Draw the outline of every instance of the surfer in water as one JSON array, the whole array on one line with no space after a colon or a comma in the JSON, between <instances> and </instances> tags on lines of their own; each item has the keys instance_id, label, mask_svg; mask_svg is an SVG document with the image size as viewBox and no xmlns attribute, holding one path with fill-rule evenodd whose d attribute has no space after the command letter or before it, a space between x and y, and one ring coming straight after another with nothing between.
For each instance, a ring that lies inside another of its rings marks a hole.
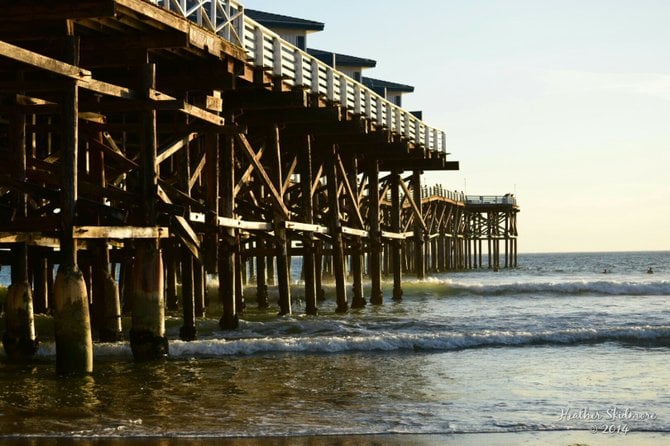
<instances>
[{"instance_id":1,"label":"surfer in water","mask_svg":"<svg viewBox=\"0 0 670 446\"><path fill-rule=\"evenodd\" d=\"M653 274L654 272L651 266L650 266L647 271L648 274Z\"/></svg>"}]
</instances>

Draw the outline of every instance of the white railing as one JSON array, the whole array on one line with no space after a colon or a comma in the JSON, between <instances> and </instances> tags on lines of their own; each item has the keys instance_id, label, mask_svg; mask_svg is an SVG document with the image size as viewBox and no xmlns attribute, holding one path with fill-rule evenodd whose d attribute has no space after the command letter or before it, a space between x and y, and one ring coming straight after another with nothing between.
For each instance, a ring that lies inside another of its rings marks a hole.
<instances>
[{"instance_id":1,"label":"white railing","mask_svg":"<svg viewBox=\"0 0 670 446\"><path fill-rule=\"evenodd\" d=\"M517 203L516 199L514 194L506 194L502 196L471 195L467 195L465 200L466 204L478 205L501 204L507 204L516 205Z\"/></svg>"},{"instance_id":2,"label":"white railing","mask_svg":"<svg viewBox=\"0 0 670 446\"><path fill-rule=\"evenodd\" d=\"M153 3L183 16L216 33L222 37L241 46L247 51L250 61L256 66L270 70L274 76L282 78L287 84L298 87L302 87L371 120L378 126L392 131L413 142L430 150L446 153L446 133L433 127L428 126L409 112L397 106L350 77L315 58L283 39L277 34L244 15L244 7L235 0L148 0Z\"/></svg>"},{"instance_id":3,"label":"white railing","mask_svg":"<svg viewBox=\"0 0 670 446\"><path fill-rule=\"evenodd\" d=\"M152 3L171 11L188 19L231 42L243 47L243 42L242 37L244 26L244 7L238 2L234 0L147 0Z\"/></svg>"}]
</instances>

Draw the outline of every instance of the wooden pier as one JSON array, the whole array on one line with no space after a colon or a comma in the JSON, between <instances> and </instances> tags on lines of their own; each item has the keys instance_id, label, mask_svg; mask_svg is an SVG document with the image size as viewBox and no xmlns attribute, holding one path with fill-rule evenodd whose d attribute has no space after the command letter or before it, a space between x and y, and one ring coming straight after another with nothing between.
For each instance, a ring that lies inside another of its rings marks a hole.
<instances>
[{"instance_id":1,"label":"wooden pier","mask_svg":"<svg viewBox=\"0 0 670 446\"><path fill-rule=\"evenodd\" d=\"M120 341L122 310L131 313L130 345L137 361L168 355L164 318L166 309L183 311L182 340L197 338L196 320L205 313L205 277L218 274L222 329L235 329L246 304L244 292L255 294L258 307L268 307L268 285L277 286L279 314L292 314L290 258L302 257L306 313L317 315L324 264L334 276L337 310L383 303L382 274L393 275L392 298L402 298L402 274L410 272L423 279L427 272L481 267L482 240L488 240L490 268L499 268L499 240L505 241L505 266L516 266L516 203L471 203L461 194L434 189L430 195L421 183L423 171L458 170L458 162L447 159L445 134L351 78L287 42L245 15L243 6L233 1L64 0L57 2L20 2L1 0L0 9L0 237L3 264L11 265L12 280L5 307L4 349L11 360L28 360L36 350L33 312L54 314L58 372L89 372L93 369L91 340ZM363 296L364 276L371 282L370 296Z\"/></svg>"}]
</instances>

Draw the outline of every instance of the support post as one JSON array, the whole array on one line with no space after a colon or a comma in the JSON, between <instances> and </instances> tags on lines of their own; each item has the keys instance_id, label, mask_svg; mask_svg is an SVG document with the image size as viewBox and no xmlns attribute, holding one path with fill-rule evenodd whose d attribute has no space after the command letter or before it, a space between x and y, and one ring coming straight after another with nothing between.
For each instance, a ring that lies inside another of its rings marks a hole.
<instances>
[{"instance_id":1,"label":"support post","mask_svg":"<svg viewBox=\"0 0 670 446\"><path fill-rule=\"evenodd\" d=\"M182 290L181 294L182 298L183 324L179 331L180 339L184 341L191 341L196 339L197 333L195 322L195 305L194 282L194 259L191 253L186 247L181 248L182 268Z\"/></svg>"},{"instance_id":2,"label":"support post","mask_svg":"<svg viewBox=\"0 0 670 446\"><path fill-rule=\"evenodd\" d=\"M285 217L277 209L273 209L274 214L273 218L275 230L275 251L277 266L277 285L278 287L280 315L288 315L292 314L292 309L288 252L289 241L287 232L283 224ZM268 140L269 151L274 164L273 175L272 179L283 200L283 186L282 163L280 138L278 125L274 124L271 129Z\"/></svg>"},{"instance_id":3,"label":"support post","mask_svg":"<svg viewBox=\"0 0 670 446\"><path fill-rule=\"evenodd\" d=\"M337 168L336 162L337 156L336 146L331 146L330 158L327 162L327 184L329 205L331 241L332 247L333 268L336 290L336 312L342 313L348 311L348 303L346 293L344 258L344 251L338 191Z\"/></svg>"},{"instance_id":4,"label":"support post","mask_svg":"<svg viewBox=\"0 0 670 446\"><path fill-rule=\"evenodd\" d=\"M219 249L219 296L224 310L218 325L223 329L236 329L239 325L239 318L236 307L235 276L235 251L236 237L234 228L221 228L221 243ZM234 214L235 162L234 135L222 134L220 138L221 145L220 156L220 194L221 200L220 209L223 217L233 218Z\"/></svg>"},{"instance_id":5,"label":"support post","mask_svg":"<svg viewBox=\"0 0 670 446\"><path fill-rule=\"evenodd\" d=\"M418 218L415 218L414 231L415 255L415 270L417 278L421 280L426 278L425 253L425 244L423 227ZM419 211L422 211L421 198L421 171L413 171L412 179L413 193L413 199Z\"/></svg>"},{"instance_id":6,"label":"support post","mask_svg":"<svg viewBox=\"0 0 670 446\"><path fill-rule=\"evenodd\" d=\"M360 237L354 236L351 242L351 270L353 286L352 308L363 308L367 303L364 296L363 288L362 241ZM358 198L359 193L358 180L358 162L356 158L352 156L349 171L349 183L352 188L353 196L356 197L356 202L351 204L351 213L353 214L357 211L352 207L361 207ZM365 229L359 225L358 229Z\"/></svg>"},{"instance_id":7,"label":"support post","mask_svg":"<svg viewBox=\"0 0 670 446\"><path fill-rule=\"evenodd\" d=\"M256 256L256 294L257 304L259 309L264 309L268 308L268 290L266 278L266 256L262 252L266 245L265 240L259 236L256 244L261 253Z\"/></svg>"},{"instance_id":8,"label":"support post","mask_svg":"<svg viewBox=\"0 0 670 446\"><path fill-rule=\"evenodd\" d=\"M132 326L130 332L131 350L136 361L147 361L165 357L168 353L168 342L165 334L164 279L163 263L158 239L150 239L137 243L132 284ZM156 226L158 221L157 202L158 173L157 168L157 143L156 110L150 109L142 112L141 117L141 172L140 172L145 223L149 226ZM141 75L141 90L147 100L150 96L151 90L155 88L156 78L156 66L149 63L144 66Z\"/></svg>"},{"instance_id":9,"label":"support post","mask_svg":"<svg viewBox=\"0 0 670 446\"><path fill-rule=\"evenodd\" d=\"M391 240L391 256L393 275L393 299L397 301L402 300L403 291L402 289L401 240ZM400 200L400 172L396 170L391 173L391 228L392 232L400 232L401 217Z\"/></svg>"},{"instance_id":10,"label":"support post","mask_svg":"<svg viewBox=\"0 0 670 446\"><path fill-rule=\"evenodd\" d=\"M8 357L13 362L23 362L31 360L37 349L37 343L35 331L32 291L28 279L28 249L26 243L19 243L12 248L13 262L11 269L11 284L7 292L5 308L5 331L2 337L3 346ZM10 119L10 140L11 150L14 155L13 164L14 173L19 181L25 181L26 177L27 150L26 143L26 118L24 113L14 113ZM27 198L25 193L17 192L16 201L16 217L24 221L27 217Z\"/></svg>"},{"instance_id":11,"label":"support post","mask_svg":"<svg viewBox=\"0 0 670 446\"><path fill-rule=\"evenodd\" d=\"M304 285L305 289L306 312L309 316L318 314L317 301L317 294L315 277L316 273L315 264L315 252L314 237L311 232L305 231L303 239L304 252L303 257ZM313 198L312 191L313 178L312 161L312 138L309 134L306 138L303 153L300 176L300 183L302 196L303 216L305 223L312 224L314 220Z\"/></svg>"},{"instance_id":12,"label":"support post","mask_svg":"<svg viewBox=\"0 0 670 446\"><path fill-rule=\"evenodd\" d=\"M91 373L93 369L93 354L91 329L87 290L83 275L77 266L77 243L73 236L76 203L78 199L78 88L77 81L68 81L62 104L62 141L63 147L61 160L63 168L61 225L62 229L61 248L61 260L54 286L54 321L56 348L56 368L58 373ZM67 46L69 62L78 65L79 45L76 37L70 37Z\"/></svg>"},{"instance_id":13,"label":"support post","mask_svg":"<svg viewBox=\"0 0 670 446\"><path fill-rule=\"evenodd\" d=\"M381 263L380 265L381 243L380 211L379 194L379 167L377 159L374 159L369 162L368 169L369 213L370 229L369 275L371 282L371 291L370 302L375 305L383 304L383 294L381 286Z\"/></svg>"}]
</instances>

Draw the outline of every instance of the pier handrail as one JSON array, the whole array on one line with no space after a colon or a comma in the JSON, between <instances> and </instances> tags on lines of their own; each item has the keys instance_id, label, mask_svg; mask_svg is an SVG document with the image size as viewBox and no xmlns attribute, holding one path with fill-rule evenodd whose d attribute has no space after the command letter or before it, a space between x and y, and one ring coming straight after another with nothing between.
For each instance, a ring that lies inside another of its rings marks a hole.
<instances>
[{"instance_id":1,"label":"pier handrail","mask_svg":"<svg viewBox=\"0 0 670 446\"><path fill-rule=\"evenodd\" d=\"M158 6L182 16L192 21L229 41L244 48L243 40L244 22L244 8L242 4L235 0L147 0Z\"/></svg>"},{"instance_id":2,"label":"pier handrail","mask_svg":"<svg viewBox=\"0 0 670 446\"><path fill-rule=\"evenodd\" d=\"M467 195L465 202L467 204L479 205L498 204L505 204L516 205L516 199L513 194L506 194L501 196L481 195Z\"/></svg>"},{"instance_id":3,"label":"pier handrail","mask_svg":"<svg viewBox=\"0 0 670 446\"><path fill-rule=\"evenodd\" d=\"M183 16L216 33L222 37L244 48L255 66L270 70L275 77L280 78L289 85L304 88L371 120L379 126L396 133L418 145L422 145L429 150L446 153L446 132L429 126L409 112L399 107L352 78L310 55L283 39L276 33L265 27L244 14L244 7L236 0L148 0L153 3Z\"/></svg>"}]
</instances>

